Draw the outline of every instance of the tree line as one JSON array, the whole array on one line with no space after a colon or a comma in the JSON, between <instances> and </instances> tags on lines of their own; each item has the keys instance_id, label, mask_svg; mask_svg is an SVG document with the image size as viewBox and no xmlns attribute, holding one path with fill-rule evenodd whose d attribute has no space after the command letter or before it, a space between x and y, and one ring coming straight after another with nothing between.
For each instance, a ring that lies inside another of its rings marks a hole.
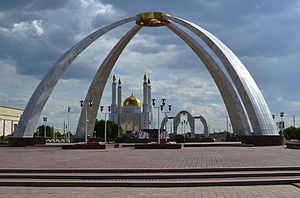
<instances>
[{"instance_id":1,"label":"tree line","mask_svg":"<svg viewBox=\"0 0 300 198\"><path fill-rule=\"evenodd\" d=\"M110 120L107 120L106 123L107 134L107 138L110 140L114 140L119 137L118 136L119 133L121 137L124 133L124 130L114 122ZM53 125L52 127L47 125L45 129L45 125L39 125L36 132L34 135L36 137L44 137L44 132L46 128L46 137L49 138L53 138L54 133L54 129ZM105 121L103 120L96 120L94 129L93 138L104 138L105 128ZM64 137L64 134L60 132L56 132L55 135L57 137L54 137L59 139Z\"/></svg>"}]
</instances>

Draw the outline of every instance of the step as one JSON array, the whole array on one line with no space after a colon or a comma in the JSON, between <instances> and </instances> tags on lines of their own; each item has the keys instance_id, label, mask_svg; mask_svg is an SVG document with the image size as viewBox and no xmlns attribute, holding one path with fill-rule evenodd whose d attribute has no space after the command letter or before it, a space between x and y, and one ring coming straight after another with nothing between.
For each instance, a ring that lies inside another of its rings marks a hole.
<instances>
[{"instance_id":1,"label":"step","mask_svg":"<svg viewBox=\"0 0 300 198\"><path fill-rule=\"evenodd\" d=\"M290 170L292 171L249 171L213 172L203 172L181 173L122 173L16 173L0 173L0 178L3 179L7 178L7 179L11 178L26 179L174 179L197 178L225 178L248 177L278 177L285 176L283 177L292 176L300 176L300 171L296 171Z\"/></svg>"},{"instance_id":2,"label":"step","mask_svg":"<svg viewBox=\"0 0 300 198\"><path fill-rule=\"evenodd\" d=\"M234 167L222 168L224 167L216 168L152 168L154 169L148 168L127 168L111 169L103 168L105 169L99 168L88 168L90 169L82 168L0 168L0 173L157 173L164 172L162 173L172 172L176 173L193 172L217 172L240 171L272 171L295 170L300 170L300 166L276 166L272 167Z\"/></svg>"},{"instance_id":3,"label":"step","mask_svg":"<svg viewBox=\"0 0 300 198\"><path fill-rule=\"evenodd\" d=\"M103 181L95 180L51 180L31 179L27 180L21 179L0 179L0 186L14 186L49 187L180 187L211 186L238 186L261 185L278 185L289 184L300 183L300 177L291 177L287 178L258 178L252 179L246 178L238 179L234 178L230 179L206 180L195 179L191 180L132 180L107 180Z\"/></svg>"}]
</instances>

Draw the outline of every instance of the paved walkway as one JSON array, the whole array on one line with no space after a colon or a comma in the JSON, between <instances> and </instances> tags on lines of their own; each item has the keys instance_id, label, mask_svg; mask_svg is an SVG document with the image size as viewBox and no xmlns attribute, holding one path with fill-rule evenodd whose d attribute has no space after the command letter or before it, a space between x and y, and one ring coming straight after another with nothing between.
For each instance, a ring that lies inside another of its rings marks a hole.
<instances>
[{"instance_id":1,"label":"paved walkway","mask_svg":"<svg viewBox=\"0 0 300 198\"><path fill-rule=\"evenodd\" d=\"M282 185L278 186L274 185L275 186L244 186L222 187L204 187L182 188L81 188L52 188L34 187L36 188L28 187L0 187L0 198L37 198L41 197L48 198L56 198L60 197L65 198L104 198L115 198L119 197L124 198L149 198L153 197L158 198L165 198L169 197L176 198L300 198L300 189L290 185Z\"/></svg>"},{"instance_id":2,"label":"paved walkway","mask_svg":"<svg viewBox=\"0 0 300 198\"><path fill-rule=\"evenodd\" d=\"M184 148L180 150L135 150L131 148L124 148L108 150L62 150L56 147L28 147L22 148L4 147L0 147L0 168L200 168L223 167L265 167L288 166L300 166L300 150L287 149L283 146L275 146L273 147L212 147L190 148ZM0 198L5 197L64 197L68 198L83 197L147 197L212 197L217 198L222 197L239 198L260 197L283 197L287 198L294 197L300 197L300 185L267 185L265 186L240 186L177 188L75 188L54 188L32 187L0 187Z\"/></svg>"},{"instance_id":3,"label":"paved walkway","mask_svg":"<svg viewBox=\"0 0 300 198\"><path fill-rule=\"evenodd\" d=\"M53 148L49 147L22 147L18 148L8 147L0 147L0 168L201 168L224 167L262 167L285 166L300 166L300 150L287 149L283 146L275 146L273 147L211 147L189 148L184 148L180 150L137 150L130 148L123 148L107 150L62 150L57 147Z\"/></svg>"}]
</instances>

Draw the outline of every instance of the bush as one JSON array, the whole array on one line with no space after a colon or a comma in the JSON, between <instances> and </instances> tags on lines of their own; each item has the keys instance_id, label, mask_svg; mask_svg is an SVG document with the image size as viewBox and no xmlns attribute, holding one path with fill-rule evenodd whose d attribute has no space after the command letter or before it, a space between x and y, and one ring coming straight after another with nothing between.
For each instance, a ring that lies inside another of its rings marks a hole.
<instances>
[{"instance_id":1,"label":"bush","mask_svg":"<svg viewBox=\"0 0 300 198\"><path fill-rule=\"evenodd\" d=\"M291 127L284 129L283 134L284 134L284 138L288 140L293 139L300 139L300 129L298 126L297 128L292 126Z\"/></svg>"},{"instance_id":2,"label":"bush","mask_svg":"<svg viewBox=\"0 0 300 198\"><path fill-rule=\"evenodd\" d=\"M178 143L184 143L184 136L182 135L175 135L175 141Z\"/></svg>"}]
</instances>

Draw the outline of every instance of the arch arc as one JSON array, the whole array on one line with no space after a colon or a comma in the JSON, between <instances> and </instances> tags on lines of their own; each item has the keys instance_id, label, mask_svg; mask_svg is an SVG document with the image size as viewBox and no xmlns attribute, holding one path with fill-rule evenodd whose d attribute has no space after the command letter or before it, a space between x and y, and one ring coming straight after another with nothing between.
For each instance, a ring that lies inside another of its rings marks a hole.
<instances>
[{"instance_id":1,"label":"arch arc","mask_svg":"<svg viewBox=\"0 0 300 198\"><path fill-rule=\"evenodd\" d=\"M47 101L58 81L61 77L65 71L75 58L85 49L96 40L106 33L115 28L128 22L135 21L136 17L130 17L113 23L109 25L103 27L95 31L80 41L67 51L50 69L45 76L41 81L38 86L35 90L26 106L15 131L13 137L33 137L39 117Z\"/></svg>"},{"instance_id":2,"label":"arch arc","mask_svg":"<svg viewBox=\"0 0 300 198\"><path fill-rule=\"evenodd\" d=\"M183 110L183 111L178 112L174 118L173 127L173 131L176 135L178 127L180 122L181 116L182 115L187 115L187 120L189 124L191 129L191 133L194 134L195 132L195 126L194 117L187 111Z\"/></svg>"},{"instance_id":3,"label":"arch arc","mask_svg":"<svg viewBox=\"0 0 300 198\"><path fill-rule=\"evenodd\" d=\"M166 117L168 116L164 117L162 121L161 120L160 129L163 130L165 128L168 121L168 117Z\"/></svg>"},{"instance_id":4,"label":"arch arc","mask_svg":"<svg viewBox=\"0 0 300 198\"><path fill-rule=\"evenodd\" d=\"M180 37L195 53L200 59L209 72L213 79L221 95L229 115L232 121L232 126L234 131L242 135L250 134L251 130L247 116L248 116L244 107L238 95L231 82L227 78L225 74L221 68L218 64L213 58L201 45L185 32L174 24L170 24L166 26Z\"/></svg>"},{"instance_id":5,"label":"arch arc","mask_svg":"<svg viewBox=\"0 0 300 198\"><path fill-rule=\"evenodd\" d=\"M77 127L76 134L77 137L84 137L85 133L86 115L85 108L88 108L89 112L87 115L87 119L89 120L87 127L87 132L92 134L94 130L95 122L99 108L100 103L103 92L107 81L112 69L123 50L134 36L143 26L136 25L121 38L106 57L100 66L95 75L91 83L85 98L86 101L92 100L94 105L90 108L86 102L81 111Z\"/></svg>"},{"instance_id":6,"label":"arch arc","mask_svg":"<svg viewBox=\"0 0 300 198\"><path fill-rule=\"evenodd\" d=\"M223 64L226 69L239 93L240 96L247 111L253 130L254 134L259 135L278 135L276 128L275 122L272 118L271 113L267 105L265 100L262 95L255 82L248 71L242 63L237 57L226 45L213 35L209 32L197 25L186 20L175 17L167 15L163 18L176 22L185 27L194 33L207 44L214 53L218 56L220 60Z\"/></svg>"},{"instance_id":7,"label":"arch arc","mask_svg":"<svg viewBox=\"0 0 300 198\"><path fill-rule=\"evenodd\" d=\"M194 117L196 120L198 117L203 125L204 129L204 138L209 138L209 136L208 125L206 120L201 114L200 116L196 116Z\"/></svg>"}]
</instances>

